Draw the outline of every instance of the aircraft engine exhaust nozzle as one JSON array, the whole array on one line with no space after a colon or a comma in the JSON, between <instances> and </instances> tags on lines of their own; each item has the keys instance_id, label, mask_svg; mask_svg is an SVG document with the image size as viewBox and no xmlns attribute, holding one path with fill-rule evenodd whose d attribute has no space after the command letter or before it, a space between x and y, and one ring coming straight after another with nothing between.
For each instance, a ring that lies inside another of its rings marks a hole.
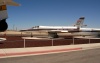
<instances>
[{"instance_id":1,"label":"aircraft engine exhaust nozzle","mask_svg":"<svg viewBox=\"0 0 100 63\"><path fill-rule=\"evenodd\" d=\"M6 19L2 19L4 20L0 20L0 32L6 31L8 27L8 24L6 23Z\"/></svg>"}]
</instances>

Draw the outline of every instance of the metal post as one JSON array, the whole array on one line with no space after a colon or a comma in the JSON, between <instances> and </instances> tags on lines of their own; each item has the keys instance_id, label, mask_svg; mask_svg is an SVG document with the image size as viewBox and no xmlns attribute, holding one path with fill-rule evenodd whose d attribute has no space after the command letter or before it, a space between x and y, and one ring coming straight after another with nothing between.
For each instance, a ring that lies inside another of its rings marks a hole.
<instances>
[{"instance_id":1,"label":"metal post","mask_svg":"<svg viewBox=\"0 0 100 63\"><path fill-rule=\"evenodd\" d=\"M52 40L52 47L53 45L53 38Z\"/></svg>"},{"instance_id":2,"label":"metal post","mask_svg":"<svg viewBox=\"0 0 100 63\"><path fill-rule=\"evenodd\" d=\"M90 37L89 39L89 45L90 43Z\"/></svg>"},{"instance_id":3,"label":"metal post","mask_svg":"<svg viewBox=\"0 0 100 63\"><path fill-rule=\"evenodd\" d=\"M74 36L73 38L73 46L74 44Z\"/></svg>"},{"instance_id":4,"label":"metal post","mask_svg":"<svg viewBox=\"0 0 100 63\"><path fill-rule=\"evenodd\" d=\"M14 24L13 27L13 31L15 27L15 26Z\"/></svg>"},{"instance_id":5,"label":"metal post","mask_svg":"<svg viewBox=\"0 0 100 63\"><path fill-rule=\"evenodd\" d=\"M25 38L24 40L24 49L25 47Z\"/></svg>"}]
</instances>

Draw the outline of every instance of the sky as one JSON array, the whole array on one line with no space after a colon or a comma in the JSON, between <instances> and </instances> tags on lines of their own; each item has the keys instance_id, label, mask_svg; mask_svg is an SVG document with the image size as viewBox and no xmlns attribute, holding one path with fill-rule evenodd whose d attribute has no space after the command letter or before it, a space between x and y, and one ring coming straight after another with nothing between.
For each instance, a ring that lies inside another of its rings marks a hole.
<instances>
[{"instance_id":1,"label":"sky","mask_svg":"<svg viewBox=\"0 0 100 63\"><path fill-rule=\"evenodd\" d=\"M83 16L85 17L84 24L85 24L89 25L86 27L100 28L100 0L13 0L16 2L22 5L20 6L7 6L8 16L7 22L9 27L7 28L10 29L17 28L18 30L31 28L31 27L40 25L49 26L70 26L74 25L74 24L79 18L79 17Z\"/></svg>"}]
</instances>

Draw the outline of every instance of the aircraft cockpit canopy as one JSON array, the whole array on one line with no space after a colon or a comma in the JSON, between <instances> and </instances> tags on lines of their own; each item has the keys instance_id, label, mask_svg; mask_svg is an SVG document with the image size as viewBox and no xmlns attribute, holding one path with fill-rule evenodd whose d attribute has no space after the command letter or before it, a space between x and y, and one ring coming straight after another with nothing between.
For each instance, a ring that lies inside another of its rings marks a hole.
<instances>
[{"instance_id":1,"label":"aircraft cockpit canopy","mask_svg":"<svg viewBox=\"0 0 100 63\"><path fill-rule=\"evenodd\" d=\"M38 26L34 26L33 29L38 29L40 27Z\"/></svg>"}]
</instances>

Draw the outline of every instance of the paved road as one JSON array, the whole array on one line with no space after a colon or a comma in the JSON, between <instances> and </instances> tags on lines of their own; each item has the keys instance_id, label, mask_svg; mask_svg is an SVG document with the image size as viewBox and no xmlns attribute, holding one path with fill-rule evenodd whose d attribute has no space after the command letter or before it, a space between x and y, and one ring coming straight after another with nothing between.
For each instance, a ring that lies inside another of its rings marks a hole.
<instances>
[{"instance_id":1,"label":"paved road","mask_svg":"<svg viewBox=\"0 0 100 63\"><path fill-rule=\"evenodd\" d=\"M96 49L86 50L81 51L69 52L64 53L50 54L43 55L29 56L22 57L10 58L6 58L0 59L0 63L100 63L100 48Z\"/></svg>"}]
</instances>

